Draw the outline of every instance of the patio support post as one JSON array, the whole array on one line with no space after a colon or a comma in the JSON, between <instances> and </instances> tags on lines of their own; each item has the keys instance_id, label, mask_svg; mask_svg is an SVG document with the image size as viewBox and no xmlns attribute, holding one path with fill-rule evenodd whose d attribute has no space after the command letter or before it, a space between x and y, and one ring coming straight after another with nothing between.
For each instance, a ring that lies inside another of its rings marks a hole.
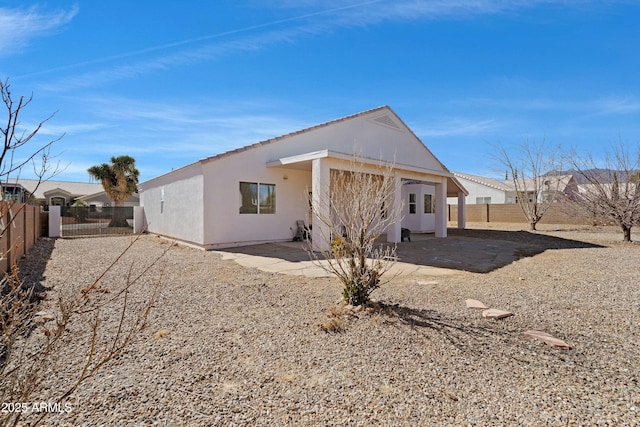
<instances>
[{"instance_id":1,"label":"patio support post","mask_svg":"<svg viewBox=\"0 0 640 427\"><path fill-rule=\"evenodd\" d=\"M387 242L392 243L397 243L401 241L401 230L402 210L400 206L402 202L401 191L401 181L398 176L394 174L393 179L393 194L390 198L390 201L393 205L393 209L389 209L390 212L395 212L395 218L391 218L392 221L387 228Z\"/></svg>"},{"instance_id":2,"label":"patio support post","mask_svg":"<svg viewBox=\"0 0 640 427\"><path fill-rule=\"evenodd\" d=\"M435 217L435 237L442 238L447 237L447 230L446 211L447 207L446 200L447 190L446 179L444 179L442 183L435 183L435 204L436 208Z\"/></svg>"},{"instance_id":3,"label":"patio support post","mask_svg":"<svg viewBox=\"0 0 640 427\"><path fill-rule=\"evenodd\" d=\"M460 229L464 229L466 226L466 201L465 194L461 191L459 192L458 193L458 223L457 228Z\"/></svg>"},{"instance_id":4,"label":"patio support post","mask_svg":"<svg viewBox=\"0 0 640 427\"><path fill-rule=\"evenodd\" d=\"M317 218L319 215L324 218L329 218L330 202L330 168L327 160L323 159L312 159L312 224L313 228L311 232L312 238L312 249L315 251L324 250L328 250L331 237L329 227Z\"/></svg>"}]
</instances>

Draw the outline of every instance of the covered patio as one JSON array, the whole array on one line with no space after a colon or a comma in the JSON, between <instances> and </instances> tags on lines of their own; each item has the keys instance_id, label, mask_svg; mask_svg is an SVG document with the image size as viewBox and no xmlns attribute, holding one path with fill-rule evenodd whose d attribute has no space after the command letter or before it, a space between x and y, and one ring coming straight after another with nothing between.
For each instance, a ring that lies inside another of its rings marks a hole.
<instances>
[{"instance_id":1,"label":"covered patio","mask_svg":"<svg viewBox=\"0 0 640 427\"><path fill-rule=\"evenodd\" d=\"M465 201L466 191L449 171L423 169L417 167L356 156L329 150L322 150L293 156L284 157L267 163L268 168L292 169L309 171L311 175L312 211L311 221L315 228L313 232L325 235L330 234L323 222L317 220L319 214L328 213L329 207L331 180L331 170L349 170L353 167L354 159L360 165L363 172L374 174L380 174L381 168L391 167L393 174L395 192L390 198L396 208L408 202L402 199L402 182L419 182L435 186L435 219L434 236L440 238L447 237L447 230L446 201L447 197L457 197L459 202L458 217L458 228L465 228ZM401 241L402 218L402 209L390 209L396 213L396 219L386 231L386 241L392 243L397 243ZM327 250L328 243L320 238L313 241L314 250Z\"/></svg>"}]
</instances>

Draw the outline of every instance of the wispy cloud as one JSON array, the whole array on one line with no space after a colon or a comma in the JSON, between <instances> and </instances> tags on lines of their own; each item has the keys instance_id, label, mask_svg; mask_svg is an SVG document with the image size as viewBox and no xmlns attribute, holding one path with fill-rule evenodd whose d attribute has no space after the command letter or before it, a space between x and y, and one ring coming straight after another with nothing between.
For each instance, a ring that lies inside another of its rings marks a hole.
<instances>
[{"instance_id":1,"label":"wispy cloud","mask_svg":"<svg viewBox=\"0 0 640 427\"><path fill-rule=\"evenodd\" d=\"M437 121L437 124L429 125L429 124L413 127L414 132L421 138L428 138L471 135L475 136L484 134L494 131L502 127L494 120L474 120L458 118Z\"/></svg>"},{"instance_id":2,"label":"wispy cloud","mask_svg":"<svg viewBox=\"0 0 640 427\"><path fill-rule=\"evenodd\" d=\"M40 135L44 135L58 137L63 134L68 135L73 135L97 131L103 129L108 126L102 123L58 123L54 124L48 123L42 127L38 133ZM31 130L33 127L26 126Z\"/></svg>"},{"instance_id":3,"label":"wispy cloud","mask_svg":"<svg viewBox=\"0 0 640 427\"><path fill-rule=\"evenodd\" d=\"M640 111L640 100L627 96L622 96L618 97L609 97L585 99L526 98L466 98L448 101L449 105L476 108L491 108L499 110L518 111L532 111L567 112L579 114L600 115L619 115L635 113Z\"/></svg>"},{"instance_id":4,"label":"wispy cloud","mask_svg":"<svg viewBox=\"0 0 640 427\"><path fill-rule=\"evenodd\" d=\"M0 56L6 56L15 52L27 45L32 38L36 37L46 35L56 31L69 22L76 16L79 10L77 5L68 10L45 11L40 8L35 6L27 9L11 8L0 8Z\"/></svg>"},{"instance_id":5,"label":"wispy cloud","mask_svg":"<svg viewBox=\"0 0 640 427\"><path fill-rule=\"evenodd\" d=\"M527 10L543 4L571 5L597 2L597 0L411 0L372 0L355 2L346 0L281 0L268 2L269 10L276 8L289 12L289 16L231 30L173 42L128 52L92 59L21 76L26 77L65 71L89 69L57 80L51 81L40 89L57 91L98 86L114 81L138 77L184 65L192 65L215 60L224 56L265 49L280 43L293 42L302 38L315 36L340 29L379 24L383 22L398 22L410 20L458 19L484 15L509 13L522 10ZM59 21L69 20L78 9L56 17ZM258 10L266 7L264 2L255 1L254 6Z\"/></svg>"},{"instance_id":6,"label":"wispy cloud","mask_svg":"<svg viewBox=\"0 0 640 427\"><path fill-rule=\"evenodd\" d=\"M346 26L371 25L383 22L428 19L439 19L466 18L481 15L518 12L546 4L573 6L581 4L599 3L599 0L397 0L393 1L383 0L375 0L356 2L352 0L275 0L268 3L269 8L278 7L283 9L302 10L317 9L316 18L327 18L335 25ZM257 1L255 7L264 7L264 3Z\"/></svg>"},{"instance_id":7,"label":"wispy cloud","mask_svg":"<svg viewBox=\"0 0 640 427\"><path fill-rule=\"evenodd\" d=\"M28 77L56 72L77 70L103 64L103 67L48 83L44 90L67 90L71 88L91 87L114 81L146 75L154 72L188 64L197 64L213 60L223 56L264 49L276 44L295 41L301 38L322 34L342 28L377 24L386 21L393 21L446 18L498 13L543 2L542 0L532 0L528 2L487 0L402 0L398 1L374 0L357 2L339 1L317 1L290 2L284 1L274 5L295 12L292 16L222 32L174 42L89 60L21 76ZM255 8L262 8L264 4L257 4Z\"/></svg>"},{"instance_id":8,"label":"wispy cloud","mask_svg":"<svg viewBox=\"0 0 640 427\"><path fill-rule=\"evenodd\" d=\"M628 97L621 97L619 98L608 98L595 101L591 103L592 107L597 115L622 115L636 113L640 112L640 100Z\"/></svg>"},{"instance_id":9,"label":"wispy cloud","mask_svg":"<svg viewBox=\"0 0 640 427\"><path fill-rule=\"evenodd\" d=\"M237 147L250 144L310 125L283 115L264 113L275 109L266 107L267 102L253 101L237 101L221 100L213 101L205 99L190 102L162 103L144 101L119 97L86 99L86 102L92 105L92 123L105 123L98 133L83 135L84 150L89 150L96 153L121 151L139 153L159 152L168 153L179 158L183 157L191 161L199 157L204 157ZM155 144L146 144L138 146L135 142L140 140L154 140ZM272 99L267 105L273 106Z\"/></svg>"},{"instance_id":10,"label":"wispy cloud","mask_svg":"<svg viewBox=\"0 0 640 427\"><path fill-rule=\"evenodd\" d=\"M160 55L145 57L133 62L130 60L123 64L118 61L114 64L61 78L38 86L39 89L57 92L67 91L73 89L93 87L115 81L143 76L154 72L170 70L176 67L187 65L195 65L229 55L250 51L255 51L277 43L290 41L296 34L296 30L279 30L253 35L245 36L234 39L164 53ZM77 68L81 68L85 64L79 64ZM91 65L98 61L90 61ZM77 67L63 67L69 69ZM139 56L145 56L141 52ZM109 57L119 59L121 57Z\"/></svg>"}]
</instances>

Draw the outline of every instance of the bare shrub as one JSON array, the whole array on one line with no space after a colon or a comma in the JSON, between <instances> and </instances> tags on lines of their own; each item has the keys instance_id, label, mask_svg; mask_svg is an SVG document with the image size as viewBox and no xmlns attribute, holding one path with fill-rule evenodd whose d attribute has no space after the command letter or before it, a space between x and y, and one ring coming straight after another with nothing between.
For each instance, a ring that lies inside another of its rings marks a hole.
<instances>
[{"instance_id":1,"label":"bare shrub","mask_svg":"<svg viewBox=\"0 0 640 427\"><path fill-rule=\"evenodd\" d=\"M120 278L119 286L114 289L103 286L101 281L105 274L117 264L136 242L137 237L92 284L82 289L64 289L58 294L56 306L46 311L42 310L39 301L42 296L35 284L27 284L21 276L16 257L10 257L13 261L6 272L0 272L0 402L11 406L0 411L0 426L28 425L33 426L40 424L50 412L46 411L33 411L28 402L35 398L42 398L47 377L53 374L52 367L60 365L70 343L78 340L78 333L83 326L89 328L90 338L83 343L86 349L79 366L70 367L68 387L54 390L55 395L45 398L49 402L60 403L72 395L82 383L92 376L106 364L121 354L137 333L145 327L147 318L159 291L160 277L153 288L144 289L143 296L132 301L131 294L134 287L164 255L169 248L139 273L135 274L132 266L127 277ZM0 150L0 185L1 190L0 217L0 239L14 223L15 211L10 211L15 202L25 195L18 191L17 179L25 167L31 166L38 183L55 176L60 170L59 164L52 164L51 147L59 138L33 149L30 144L43 126L53 115L40 122L31 130L22 129L20 116L33 97L13 99L8 81L0 81L0 94L7 113L6 120L0 130L4 144ZM115 328L105 327L105 316L114 316L118 319ZM9 252L17 250L15 246L0 251L0 257L6 258Z\"/></svg>"},{"instance_id":2,"label":"bare shrub","mask_svg":"<svg viewBox=\"0 0 640 427\"><path fill-rule=\"evenodd\" d=\"M47 401L61 403L70 397L82 383L93 376L105 365L120 355L138 333L145 328L147 318L159 292L161 281L161 272L154 286L144 290L142 298L138 295L134 302L130 297L133 287L155 266L171 247L167 247L158 257L137 274L133 274L133 265L127 277L123 277L120 286L107 290L100 282L107 272L122 261L121 257L133 247L141 236L137 236L130 244L104 271L93 283L81 289L70 287L58 291L57 300L53 307L40 311L32 288L26 289L22 284L17 266L2 281L5 291L0 299L2 338L0 350L0 402L29 402L38 397L42 398L44 383L52 368L60 365L60 358L65 355L65 347L82 335L82 327L90 331L88 342L83 343L86 349L82 364L73 368L69 374L68 386L63 389L58 389L55 396L48 396ZM18 425L25 417L30 425L39 425L50 412L29 413L31 408L26 407L22 410L0 414L0 426ZM105 326L105 316L115 316L118 320L113 328Z\"/></svg>"},{"instance_id":3,"label":"bare shrub","mask_svg":"<svg viewBox=\"0 0 640 427\"><path fill-rule=\"evenodd\" d=\"M365 304L373 292L383 284L382 278L397 261L396 244L380 244L375 242L400 216L401 206L395 206L393 198L399 184L393 173L393 165L381 164L372 169L355 155L346 170L330 170L330 188L322 195L311 195L314 214L315 227L312 234L313 239L324 243L318 252L314 252L310 243L307 248L311 258L326 271L335 274L344 286L342 295L345 302L354 306ZM329 203L328 209L323 209L319 204L322 200Z\"/></svg>"}]
</instances>

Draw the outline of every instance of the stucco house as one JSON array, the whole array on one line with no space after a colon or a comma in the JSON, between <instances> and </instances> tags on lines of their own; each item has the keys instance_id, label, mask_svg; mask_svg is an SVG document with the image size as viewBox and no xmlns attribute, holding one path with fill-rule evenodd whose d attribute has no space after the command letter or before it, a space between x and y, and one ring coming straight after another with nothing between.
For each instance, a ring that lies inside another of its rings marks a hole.
<instances>
[{"instance_id":1,"label":"stucco house","mask_svg":"<svg viewBox=\"0 0 640 427\"><path fill-rule=\"evenodd\" d=\"M387 240L395 243L401 241L401 228L405 227L416 232L434 232L436 237L446 237L446 196L456 196L464 206L465 189L397 115L390 107L383 106L206 158L139 184L140 202L143 208L148 231L155 234L171 237L204 249L214 249L267 242L286 241L293 239L297 220L304 220L313 225L312 235L321 225L313 219L315 210L328 209L327 191L330 187L330 170L348 170L355 153L365 165L365 170L375 174L381 164L392 164L398 188L392 198L395 204L404 203L403 214L387 231ZM464 227L464 209L460 209L458 227ZM312 192L313 209L306 197ZM316 239L312 242L317 246L324 244Z\"/></svg>"},{"instance_id":2,"label":"stucco house","mask_svg":"<svg viewBox=\"0 0 640 427\"><path fill-rule=\"evenodd\" d=\"M517 204L518 193L512 180L502 181L490 178L453 171L453 174L468 192L466 199L466 204ZM540 201L550 199L574 198L578 191L578 187L575 178L569 174L562 175L552 175L539 177L535 180L527 179L521 182L520 186L528 191L520 191L532 202L535 196ZM458 204L458 198L450 198L448 204Z\"/></svg>"},{"instance_id":3,"label":"stucco house","mask_svg":"<svg viewBox=\"0 0 640 427\"><path fill-rule=\"evenodd\" d=\"M110 206L114 203L107 196L101 183L72 182L68 181L47 180L41 181L30 179L18 179L15 185L16 188L22 188L32 194L37 204L47 206L71 206L76 200L81 200L88 205L97 207ZM140 201L137 193L126 200L124 206L138 206Z\"/></svg>"},{"instance_id":4,"label":"stucco house","mask_svg":"<svg viewBox=\"0 0 640 427\"><path fill-rule=\"evenodd\" d=\"M466 199L466 204L495 204L514 203L507 201L509 196L513 190L513 183L501 181L495 179L464 173L454 171L453 174L456 178L464 187L468 192ZM447 200L449 204L458 204L458 197Z\"/></svg>"},{"instance_id":5,"label":"stucco house","mask_svg":"<svg viewBox=\"0 0 640 427\"><path fill-rule=\"evenodd\" d=\"M507 183L511 189L507 193L505 203L517 203L519 197L526 196L531 203L536 197L539 202L550 200L560 201L566 198L571 199L575 198L579 191L576 179L570 174L564 174L562 175L547 175L535 178L520 180L519 191L517 191L512 181Z\"/></svg>"},{"instance_id":6,"label":"stucco house","mask_svg":"<svg viewBox=\"0 0 640 427\"><path fill-rule=\"evenodd\" d=\"M41 205L51 206L55 205L60 206L68 206L74 202L77 198L90 194L95 193L102 190L102 185L98 183L89 183L49 180L40 181L31 179L20 179L16 182L31 192L35 198L37 203Z\"/></svg>"}]
</instances>

